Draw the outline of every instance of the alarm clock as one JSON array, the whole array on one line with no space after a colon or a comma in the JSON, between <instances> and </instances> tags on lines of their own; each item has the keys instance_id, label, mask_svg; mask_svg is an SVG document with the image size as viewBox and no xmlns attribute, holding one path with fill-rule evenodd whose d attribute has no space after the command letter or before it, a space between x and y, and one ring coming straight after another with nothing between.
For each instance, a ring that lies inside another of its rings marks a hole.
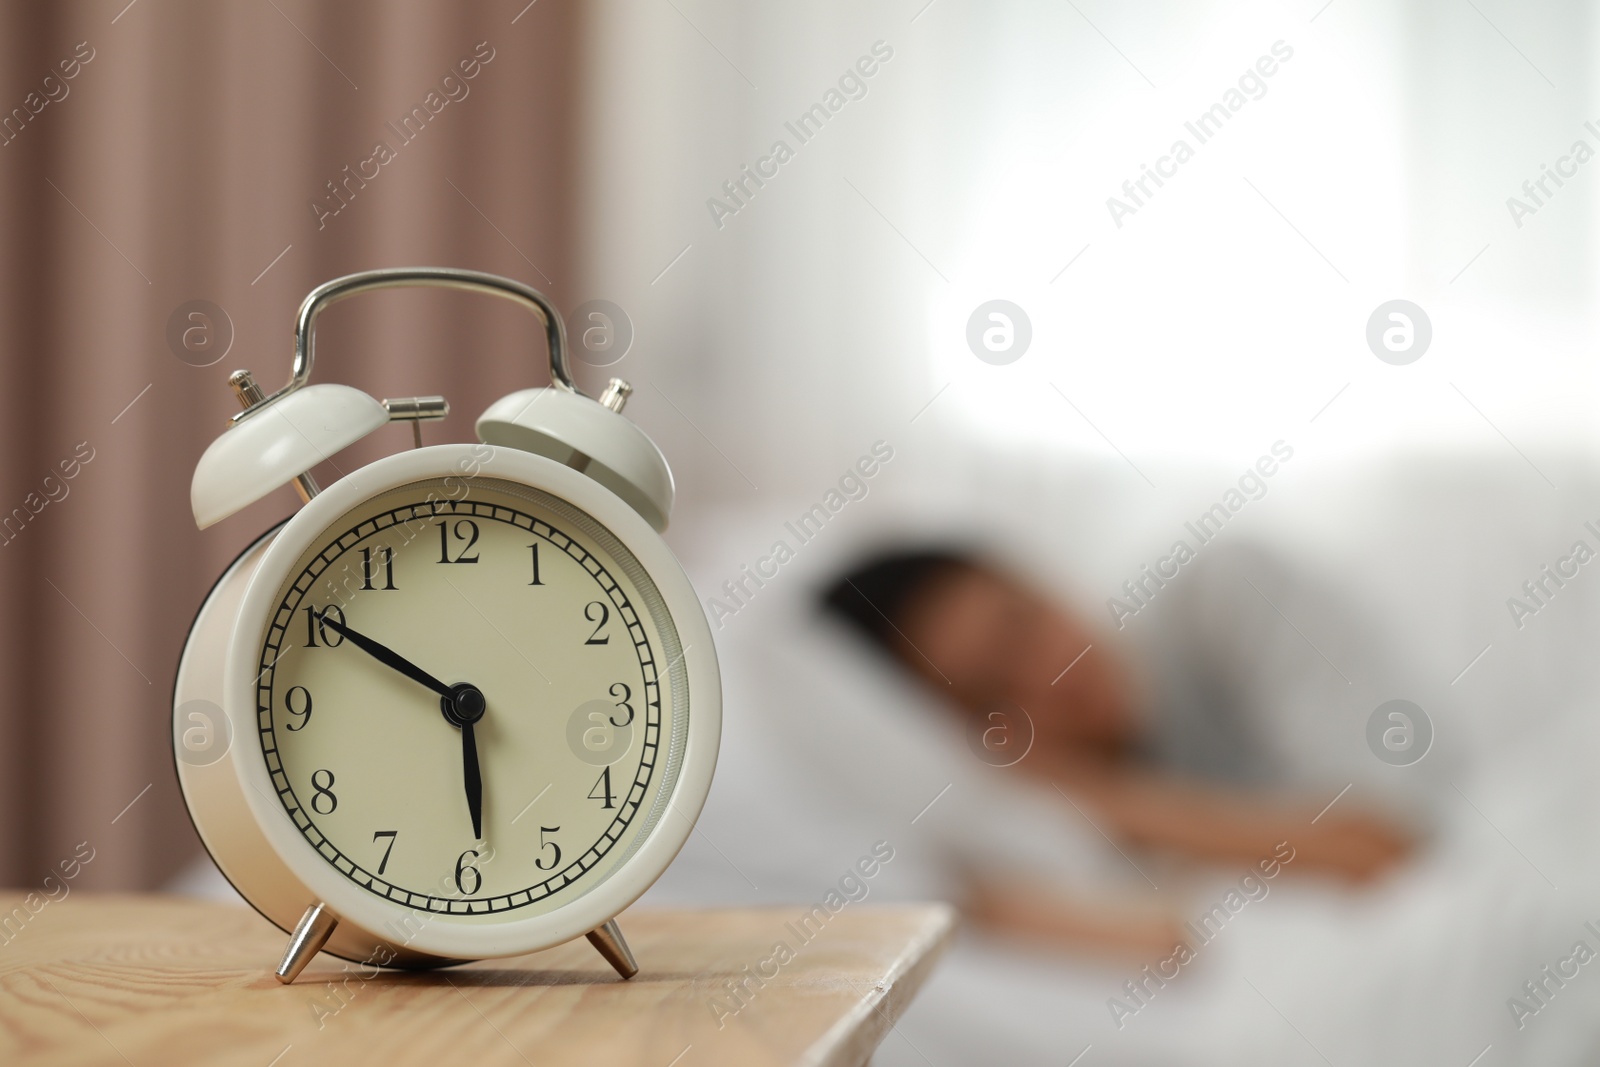
<instances>
[{"instance_id":1,"label":"alarm clock","mask_svg":"<svg viewBox=\"0 0 1600 1067\"><path fill-rule=\"evenodd\" d=\"M197 833L222 873L247 902L290 937L276 977L290 983L319 951L371 966L424 967L525 953L586 936L625 979L638 967L614 919L662 874L690 834L710 787L720 736L720 681L710 629L692 586L662 538L673 501L673 477L658 447L621 412L632 388L616 378L598 399L582 394L569 374L563 321L542 293L511 279L451 268L364 271L314 289L298 311L291 380L268 397L245 370L229 379L244 408L198 461L190 496L202 530L291 482L303 506L248 547L224 572L199 607L177 668L172 739L181 791ZM477 443L422 446L420 423L448 413L442 396L381 400L346 385L311 384L317 316L334 303L368 291L409 286L458 288L506 298L532 311L543 323L552 385L506 395L477 420ZM323 489L307 472L336 452L395 420L411 422L415 447L351 471Z\"/></svg>"}]
</instances>

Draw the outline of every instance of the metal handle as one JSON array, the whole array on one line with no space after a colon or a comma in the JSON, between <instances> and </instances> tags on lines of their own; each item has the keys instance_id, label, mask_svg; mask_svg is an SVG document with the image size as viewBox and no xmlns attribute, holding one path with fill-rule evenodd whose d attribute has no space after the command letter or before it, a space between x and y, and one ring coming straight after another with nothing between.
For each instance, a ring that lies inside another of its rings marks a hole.
<instances>
[{"instance_id":1,"label":"metal handle","mask_svg":"<svg viewBox=\"0 0 1600 1067\"><path fill-rule=\"evenodd\" d=\"M364 292L399 287L437 287L483 292L513 301L533 311L544 323L553 386L582 395L572 379L568 363L564 322L544 295L527 285L508 278L471 270L439 267L387 268L355 273L322 284L308 294L298 311L292 373L288 384L249 409L234 416L236 422L308 383L314 361L314 336L317 317L329 306Z\"/></svg>"}]
</instances>

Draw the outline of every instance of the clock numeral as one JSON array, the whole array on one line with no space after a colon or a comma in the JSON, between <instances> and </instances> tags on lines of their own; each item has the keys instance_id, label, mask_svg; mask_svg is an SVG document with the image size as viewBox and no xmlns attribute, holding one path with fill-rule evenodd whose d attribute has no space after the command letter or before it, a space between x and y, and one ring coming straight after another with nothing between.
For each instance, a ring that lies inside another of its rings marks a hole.
<instances>
[{"instance_id":1,"label":"clock numeral","mask_svg":"<svg viewBox=\"0 0 1600 1067\"><path fill-rule=\"evenodd\" d=\"M298 716L298 722L288 722L285 727L290 731L297 732L305 727L308 723L313 711L313 703L311 695L304 686L293 686L285 694L284 700L286 709L289 715ZM303 707L296 707L295 694L301 694Z\"/></svg>"},{"instance_id":2,"label":"clock numeral","mask_svg":"<svg viewBox=\"0 0 1600 1067\"><path fill-rule=\"evenodd\" d=\"M586 641L584 645L604 645L609 643L609 636L600 636L601 630L605 627L609 617L609 609L605 603L600 601L588 602L584 610L586 620L596 623L594 631ZM599 609L598 619L594 613L593 609Z\"/></svg>"},{"instance_id":3,"label":"clock numeral","mask_svg":"<svg viewBox=\"0 0 1600 1067\"><path fill-rule=\"evenodd\" d=\"M545 834L559 832L560 827L541 827L540 841L541 839L540 855L534 859L534 866L541 870L552 870L560 863L561 855L561 850L557 842L545 840ZM553 854L548 864L544 862L542 858L546 849L553 850Z\"/></svg>"},{"instance_id":4,"label":"clock numeral","mask_svg":"<svg viewBox=\"0 0 1600 1067\"><path fill-rule=\"evenodd\" d=\"M377 546L378 559L384 571L384 585L379 587L374 584L374 553L372 547L363 547L362 554L363 590L374 590L393 591L397 589L394 583L394 552L391 546Z\"/></svg>"},{"instance_id":5,"label":"clock numeral","mask_svg":"<svg viewBox=\"0 0 1600 1067\"><path fill-rule=\"evenodd\" d=\"M441 557L438 562L448 564L470 564L480 562L478 553L467 554L478 541L480 534L479 526L471 519L460 519L455 522L453 532L448 521L442 521L436 524L441 532ZM466 541L454 559L450 558L450 544L453 534L453 540Z\"/></svg>"},{"instance_id":6,"label":"clock numeral","mask_svg":"<svg viewBox=\"0 0 1600 1067\"><path fill-rule=\"evenodd\" d=\"M346 620L341 607L331 604L319 610L307 604L302 610L306 613L307 637L305 647L310 648L318 647L319 637L322 644L331 647L336 647L343 643L345 637L335 631L329 631L322 621L331 614L339 624L343 624Z\"/></svg>"},{"instance_id":7,"label":"clock numeral","mask_svg":"<svg viewBox=\"0 0 1600 1067\"><path fill-rule=\"evenodd\" d=\"M481 885L481 874L473 864L478 859L479 853L474 850L467 850L459 857L455 872L455 883L458 891L465 895L470 896L477 893ZM469 889L465 884L467 874L471 876L472 885Z\"/></svg>"},{"instance_id":8,"label":"clock numeral","mask_svg":"<svg viewBox=\"0 0 1600 1067\"><path fill-rule=\"evenodd\" d=\"M539 543L534 543L529 546L532 552L532 580L527 584L532 585L543 585L541 578L539 552Z\"/></svg>"},{"instance_id":9,"label":"clock numeral","mask_svg":"<svg viewBox=\"0 0 1600 1067\"><path fill-rule=\"evenodd\" d=\"M634 718L634 710L629 702L631 695L631 689L626 683L618 682L610 686L609 693L614 697L618 696L617 690L621 687L622 693L615 706L626 711L626 716L620 723L613 716L610 720L613 726L622 727L630 725Z\"/></svg>"},{"instance_id":10,"label":"clock numeral","mask_svg":"<svg viewBox=\"0 0 1600 1067\"><path fill-rule=\"evenodd\" d=\"M606 766L588 795L588 799L598 799L603 801L602 808L609 810L615 808L615 797L611 784L610 766Z\"/></svg>"},{"instance_id":11,"label":"clock numeral","mask_svg":"<svg viewBox=\"0 0 1600 1067\"><path fill-rule=\"evenodd\" d=\"M335 783L335 777L331 771L326 769L320 769L313 773L311 781L314 788L314 793L311 803L312 808L317 814L327 815L336 810L338 801L336 795L332 792L332 788ZM326 781L320 781L324 776ZM326 807L322 806L325 800Z\"/></svg>"},{"instance_id":12,"label":"clock numeral","mask_svg":"<svg viewBox=\"0 0 1600 1067\"><path fill-rule=\"evenodd\" d=\"M374 843L380 838L388 837L388 843L379 864L377 873L380 875L384 874L397 836L396 830L374 832L373 837Z\"/></svg>"}]
</instances>

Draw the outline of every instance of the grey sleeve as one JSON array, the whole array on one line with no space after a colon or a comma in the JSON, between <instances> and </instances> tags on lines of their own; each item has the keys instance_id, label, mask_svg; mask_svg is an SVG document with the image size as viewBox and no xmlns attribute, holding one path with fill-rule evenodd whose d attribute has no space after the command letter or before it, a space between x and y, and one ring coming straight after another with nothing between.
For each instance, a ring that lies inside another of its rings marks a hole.
<instances>
[{"instance_id":1,"label":"grey sleeve","mask_svg":"<svg viewBox=\"0 0 1600 1067\"><path fill-rule=\"evenodd\" d=\"M1368 723L1390 700L1406 698L1404 671L1380 622L1334 586L1264 550L1246 546L1214 546L1158 594L1134 625L1154 709L1154 756L1174 768L1231 781L1274 785L1331 798L1349 784L1349 797L1428 825L1442 788L1448 789L1447 760L1432 750L1430 724L1399 705L1388 706L1372 744Z\"/></svg>"}]
</instances>

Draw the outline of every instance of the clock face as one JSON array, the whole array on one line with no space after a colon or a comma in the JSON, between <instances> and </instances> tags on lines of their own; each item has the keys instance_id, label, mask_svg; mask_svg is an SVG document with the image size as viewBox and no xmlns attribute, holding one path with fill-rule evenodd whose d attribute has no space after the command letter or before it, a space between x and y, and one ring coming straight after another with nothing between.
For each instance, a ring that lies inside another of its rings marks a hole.
<instances>
[{"instance_id":1,"label":"clock face","mask_svg":"<svg viewBox=\"0 0 1600 1067\"><path fill-rule=\"evenodd\" d=\"M420 481L377 495L344 515L311 541L277 592L260 648L256 706L261 752L281 807L316 853L352 883L411 909L496 922L543 914L580 897L619 868L665 815L684 749L690 708L678 630L653 580L620 541L589 515L544 491L480 476Z\"/></svg>"}]
</instances>

